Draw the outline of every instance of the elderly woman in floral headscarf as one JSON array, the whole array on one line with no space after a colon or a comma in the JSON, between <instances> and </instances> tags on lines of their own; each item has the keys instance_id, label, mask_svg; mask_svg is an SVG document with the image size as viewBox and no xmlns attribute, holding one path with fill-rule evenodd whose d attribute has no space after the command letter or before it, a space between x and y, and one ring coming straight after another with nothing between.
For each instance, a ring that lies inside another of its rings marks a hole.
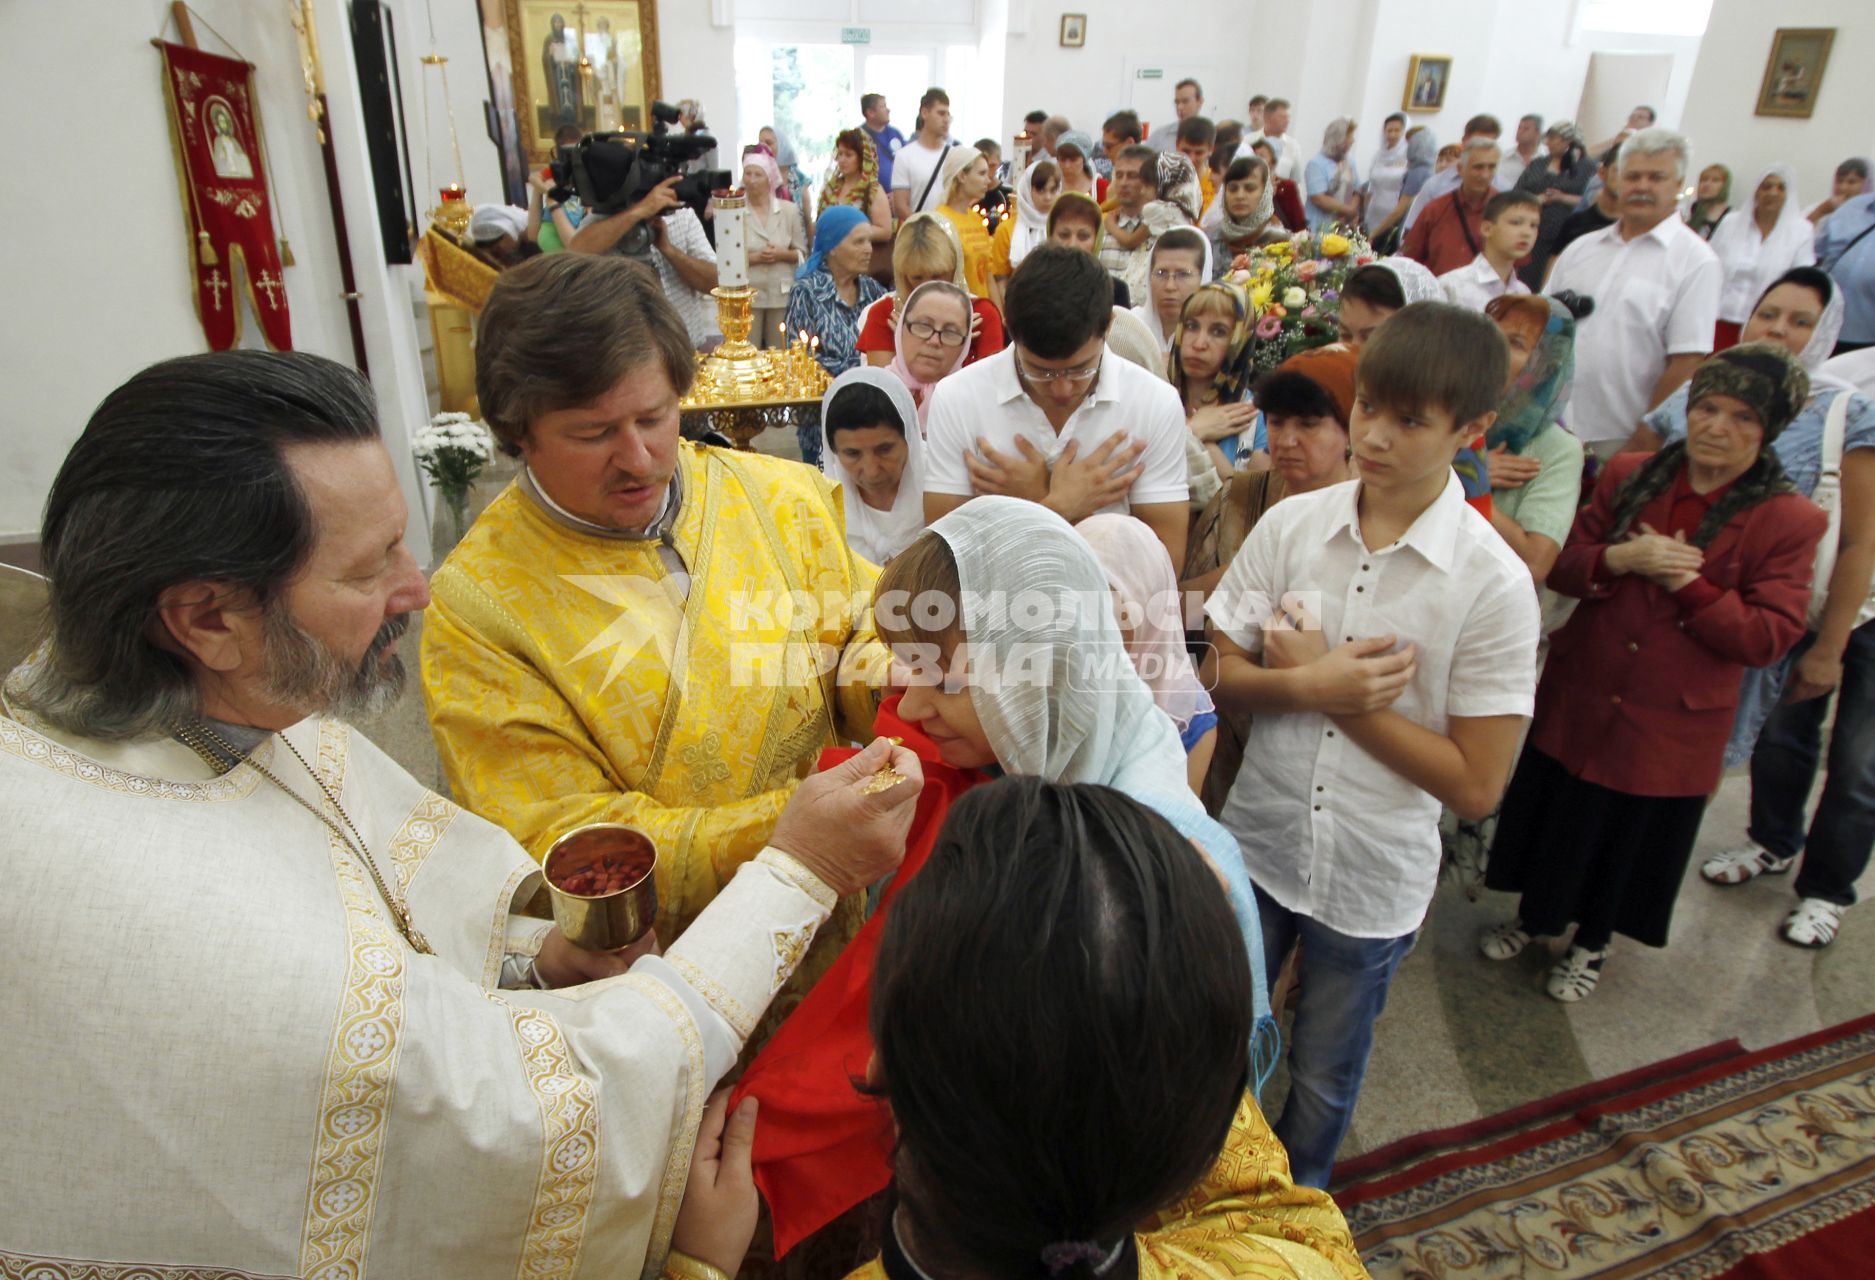
<instances>
[{"instance_id":1,"label":"elderly woman in floral headscarf","mask_svg":"<svg viewBox=\"0 0 1875 1280\"><path fill-rule=\"evenodd\" d=\"M1576 924L1572 947L1549 974L1546 990L1557 1001L1579 1001L1595 989L1616 931L1655 948L1666 946L1675 901L1708 799L1716 787L1744 668L1776 662L1803 636L1812 563L1827 517L1796 490L1771 445L1806 403L1810 379L1781 345L1749 342L1708 359L1690 380L1688 438L1649 456L1624 452L1607 463L1549 576L1549 586L1582 602L1552 641L1527 745L1507 791L1486 880L1490 888L1522 893L1519 916L1482 934L1478 945L1488 958L1503 960L1520 953L1535 936L1559 936Z\"/></svg>"}]
</instances>

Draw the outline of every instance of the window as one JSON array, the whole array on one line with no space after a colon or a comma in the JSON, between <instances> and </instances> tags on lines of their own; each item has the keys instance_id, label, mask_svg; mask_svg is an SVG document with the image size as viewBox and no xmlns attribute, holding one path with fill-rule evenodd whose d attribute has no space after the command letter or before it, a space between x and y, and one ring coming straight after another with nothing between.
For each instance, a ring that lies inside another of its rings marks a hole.
<instances>
[{"instance_id":1,"label":"window","mask_svg":"<svg viewBox=\"0 0 1875 1280\"><path fill-rule=\"evenodd\" d=\"M774 125L782 143L783 159L791 153L795 168L808 185L818 187L832 166L834 136L858 122L857 96L854 87L854 47L835 44L782 44L753 40L738 40L735 53L739 136L752 144L762 126Z\"/></svg>"},{"instance_id":2,"label":"window","mask_svg":"<svg viewBox=\"0 0 1875 1280\"><path fill-rule=\"evenodd\" d=\"M1702 36L1707 29L1713 0L1580 0L1577 15L1576 30L1679 36Z\"/></svg>"}]
</instances>

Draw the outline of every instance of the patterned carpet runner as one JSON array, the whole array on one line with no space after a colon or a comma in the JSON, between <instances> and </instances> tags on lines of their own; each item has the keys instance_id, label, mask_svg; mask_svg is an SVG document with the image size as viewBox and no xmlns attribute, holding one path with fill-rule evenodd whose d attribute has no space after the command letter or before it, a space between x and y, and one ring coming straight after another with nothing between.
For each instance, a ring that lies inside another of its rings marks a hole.
<instances>
[{"instance_id":1,"label":"patterned carpet runner","mask_svg":"<svg viewBox=\"0 0 1875 1280\"><path fill-rule=\"evenodd\" d=\"M1673 1280L1782 1280L1787 1277L1875 1276L1875 1016L1753 1053L1731 1041L1471 1124L1405 1139L1340 1167L1334 1192L1375 1280L1504 1280L1508 1277L1667 1277Z\"/></svg>"}]
</instances>

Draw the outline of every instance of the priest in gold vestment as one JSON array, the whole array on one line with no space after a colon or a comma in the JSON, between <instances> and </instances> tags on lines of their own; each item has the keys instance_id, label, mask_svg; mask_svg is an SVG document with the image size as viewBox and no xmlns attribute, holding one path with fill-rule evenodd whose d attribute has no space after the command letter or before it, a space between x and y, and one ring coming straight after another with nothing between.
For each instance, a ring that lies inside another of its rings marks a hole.
<instances>
[{"instance_id":1,"label":"priest in gold vestment","mask_svg":"<svg viewBox=\"0 0 1875 1280\"><path fill-rule=\"evenodd\" d=\"M236 351L154 365L105 398L52 485L41 543L50 580L47 641L6 680L0 711L0 922L8 952L0 1007L0 1274L45 1280L450 1277L454 1280L655 1276L712 1260L709 1202L738 1126L704 1100L838 901L897 865L917 786L866 795L865 773L888 758L884 746L803 786L763 847L664 954L580 952L547 921L523 914L541 875L512 837L424 787L339 717L370 712L394 697L403 673L395 643L429 593L402 540L405 510L362 378L307 354ZM916 757L896 750L890 761L916 781Z\"/></svg>"},{"instance_id":2,"label":"priest in gold vestment","mask_svg":"<svg viewBox=\"0 0 1875 1280\"><path fill-rule=\"evenodd\" d=\"M886 653L870 640L868 598L877 570L848 552L838 496L819 472L790 461L696 446L679 439L677 405L696 369L686 330L650 273L626 259L567 254L543 257L503 276L492 292L478 328L477 387L481 407L503 448L527 464L435 573L422 643L422 679L432 728L451 787L468 808L508 830L538 859L564 831L594 821L626 822L648 833L660 849L658 936L676 939L764 842L787 799L825 745L868 737ZM843 903L800 970L801 987L815 980L859 925L858 899Z\"/></svg>"}]
</instances>

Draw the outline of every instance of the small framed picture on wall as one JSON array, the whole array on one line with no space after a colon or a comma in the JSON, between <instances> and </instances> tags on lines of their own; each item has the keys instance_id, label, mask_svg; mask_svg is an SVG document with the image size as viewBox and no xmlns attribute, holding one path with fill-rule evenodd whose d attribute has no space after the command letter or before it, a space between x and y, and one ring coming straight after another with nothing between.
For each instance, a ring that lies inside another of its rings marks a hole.
<instances>
[{"instance_id":1,"label":"small framed picture on wall","mask_svg":"<svg viewBox=\"0 0 1875 1280\"><path fill-rule=\"evenodd\" d=\"M1437 112L1442 110L1447 91L1452 60L1449 56L1416 54L1411 59L1402 109L1409 112Z\"/></svg>"},{"instance_id":2,"label":"small framed picture on wall","mask_svg":"<svg viewBox=\"0 0 1875 1280\"><path fill-rule=\"evenodd\" d=\"M1811 118L1835 34L1835 28L1809 29L1779 28L1775 33L1755 110L1755 115L1801 118Z\"/></svg>"},{"instance_id":3,"label":"small framed picture on wall","mask_svg":"<svg viewBox=\"0 0 1875 1280\"><path fill-rule=\"evenodd\" d=\"M1062 47L1077 48L1083 47L1085 42L1087 14L1081 13L1064 13L1061 18L1060 35L1059 43Z\"/></svg>"}]
</instances>

